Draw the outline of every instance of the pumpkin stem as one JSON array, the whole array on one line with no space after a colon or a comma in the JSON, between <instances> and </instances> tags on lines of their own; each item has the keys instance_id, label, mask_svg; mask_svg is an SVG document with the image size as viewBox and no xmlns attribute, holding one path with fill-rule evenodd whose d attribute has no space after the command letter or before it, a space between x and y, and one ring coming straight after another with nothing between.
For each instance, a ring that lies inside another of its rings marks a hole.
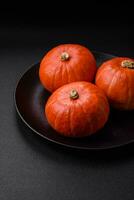
<instances>
[{"instance_id":1,"label":"pumpkin stem","mask_svg":"<svg viewBox=\"0 0 134 200\"><path fill-rule=\"evenodd\" d=\"M134 61L127 60L123 60L125 61L122 61L121 66L125 68L127 68L134 69Z\"/></svg>"},{"instance_id":2,"label":"pumpkin stem","mask_svg":"<svg viewBox=\"0 0 134 200\"><path fill-rule=\"evenodd\" d=\"M77 99L79 96L78 92L74 89L70 92L70 98L73 99Z\"/></svg>"},{"instance_id":3,"label":"pumpkin stem","mask_svg":"<svg viewBox=\"0 0 134 200\"><path fill-rule=\"evenodd\" d=\"M70 56L69 55L67 52L63 52L61 55L61 60L64 61L68 60Z\"/></svg>"}]
</instances>

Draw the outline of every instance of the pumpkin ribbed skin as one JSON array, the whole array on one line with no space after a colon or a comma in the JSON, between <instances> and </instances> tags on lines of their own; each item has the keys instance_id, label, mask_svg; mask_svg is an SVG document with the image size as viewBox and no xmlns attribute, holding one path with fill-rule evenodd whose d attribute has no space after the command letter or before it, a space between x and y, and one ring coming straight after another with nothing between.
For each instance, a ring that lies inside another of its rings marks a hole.
<instances>
[{"instance_id":1,"label":"pumpkin ribbed skin","mask_svg":"<svg viewBox=\"0 0 134 200\"><path fill-rule=\"evenodd\" d=\"M45 114L50 125L60 134L69 137L81 137L90 135L94 133L103 127L107 120L109 115L109 105L106 97L103 92L94 85L90 83L86 82L75 82L63 86L55 91L49 98L47 103L45 107ZM75 96L76 94L77 92L77 96ZM69 96L72 95L74 96Z\"/></svg>"},{"instance_id":2,"label":"pumpkin ribbed skin","mask_svg":"<svg viewBox=\"0 0 134 200\"><path fill-rule=\"evenodd\" d=\"M87 48L77 44L64 44L56 47L49 51L44 57L41 62L39 72L40 81L45 88L51 92L55 91L58 88L65 84L77 81L87 81L91 82L94 78L96 71L96 62L94 57L90 51Z\"/></svg>"},{"instance_id":3,"label":"pumpkin ribbed skin","mask_svg":"<svg viewBox=\"0 0 134 200\"><path fill-rule=\"evenodd\" d=\"M101 88L104 91L108 98L111 105L116 108L118 109L125 110L130 110L134 109L134 63L134 59L132 59L124 57L117 57L103 63L98 70L96 75L96 79L95 81L97 86ZM129 61L131 65L127 67L127 65L125 66L124 67L123 62L127 62L126 63Z\"/></svg>"}]
</instances>

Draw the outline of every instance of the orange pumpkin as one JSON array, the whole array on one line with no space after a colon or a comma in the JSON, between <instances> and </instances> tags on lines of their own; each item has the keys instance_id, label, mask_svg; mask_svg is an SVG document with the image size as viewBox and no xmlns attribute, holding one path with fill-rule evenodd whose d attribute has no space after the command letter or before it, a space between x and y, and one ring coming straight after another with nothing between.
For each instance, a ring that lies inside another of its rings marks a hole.
<instances>
[{"instance_id":1,"label":"orange pumpkin","mask_svg":"<svg viewBox=\"0 0 134 200\"><path fill-rule=\"evenodd\" d=\"M67 84L56 90L49 98L45 108L45 114L49 123L59 134L70 137L81 137L90 135L94 133L103 127L106 122L108 118L109 112L109 105L106 97L102 91L94 85L90 83L86 82L72 82L74 83Z\"/></svg>"},{"instance_id":2,"label":"orange pumpkin","mask_svg":"<svg viewBox=\"0 0 134 200\"><path fill-rule=\"evenodd\" d=\"M124 57L117 57L103 63L98 70L96 77L96 85L102 89L108 97L109 101L113 107L120 109L129 110L134 109L134 59L132 59Z\"/></svg>"},{"instance_id":3,"label":"orange pumpkin","mask_svg":"<svg viewBox=\"0 0 134 200\"><path fill-rule=\"evenodd\" d=\"M64 44L54 48L47 53L42 60L40 65L39 74L40 80L42 84L45 88L51 92L52 92L63 85L69 83L77 81L92 81L94 78L96 70L96 62L94 57L90 51L86 48L80 45L76 44Z\"/></svg>"}]
</instances>

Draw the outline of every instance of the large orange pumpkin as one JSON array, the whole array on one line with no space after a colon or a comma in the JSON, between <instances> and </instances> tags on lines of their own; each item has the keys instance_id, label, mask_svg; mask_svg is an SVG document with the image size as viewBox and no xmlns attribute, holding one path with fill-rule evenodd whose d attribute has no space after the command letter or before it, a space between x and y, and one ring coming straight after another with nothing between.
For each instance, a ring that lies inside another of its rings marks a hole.
<instances>
[{"instance_id":1,"label":"large orange pumpkin","mask_svg":"<svg viewBox=\"0 0 134 200\"><path fill-rule=\"evenodd\" d=\"M96 62L94 57L90 51L87 48L77 44L64 44L56 47L51 50L46 54L42 60L40 65L39 74L40 80L44 87L51 92L52 92L63 85L69 83L77 81L92 81L94 78L96 70Z\"/></svg>"},{"instance_id":2,"label":"large orange pumpkin","mask_svg":"<svg viewBox=\"0 0 134 200\"><path fill-rule=\"evenodd\" d=\"M102 89L104 91L108 98L111 105L118 109L129 110L134 109L134 59L132 59L124 57L117 57L103 63L98 70L96 77L96 85Z\"/></svg>"},{"instance_id":3,"label":"large orange pumpkin","mask_svg":"<svg viewBox=\"0 0 134 200\"><path fill-rule=\"evenodd\" d=\"M93 134L94 133L103 127L106 122L108 118L109 112L109 105L106 97L102 91L94 85L90 83L86 82L72 82L74 83L67 84L56 90L49 98L45 108L45 114L49 123L59 134L70 137L81 137Z\"/></svg>"}]
</instances>

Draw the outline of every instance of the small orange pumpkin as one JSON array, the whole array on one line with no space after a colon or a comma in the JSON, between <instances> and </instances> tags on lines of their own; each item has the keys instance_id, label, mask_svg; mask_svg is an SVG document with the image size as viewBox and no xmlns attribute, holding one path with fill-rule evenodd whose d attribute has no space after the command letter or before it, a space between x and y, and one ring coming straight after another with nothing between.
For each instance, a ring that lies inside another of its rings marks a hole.
<instances>
[{"instance_id":1,"label":"small orange pumpkin","mask_svg":"<svg viewBox=\"0 0 134 200\"><path fill-rule=\"evenodd\" d=\"M69 83L77 81L92 81L94 78L96 70L96 62L94 57L90 51L87 48L77 44L64 44L56 47L49 51L44 57L41 62L39 72L40 81L45 88L51 92L52 92L63 85Z\"/></svg>"},{"instance_id":2,"label":"small orange pumpkin","mask_svg":"<svg viewBox=\"0 0 134 200\"><path fill-rule=\"evenodd\" d=\"M86 82L72 82L74 83L67 84L56 90L49 98L47 103L45 107L45 114L49 123L59 134L70 137L81 137L90 135L102 128L108 119L109 113L109 105L106 97L102 91L94 85L90 83Z\"/></svg>"},{"instance_id":3,"label":"small orange pumpkin","mask_svg":"<svg viewBox=\"0 0 134 200\"><path fill-rule=\"evenodd\" d=\"M120 109L126 110L130 110L134 109L134 59L132 59L124 57L117 57L103 63L98 70L97 74L96 75L96 85L102 89L108 97L109 101L113 107Z\"/></svg>"}]
</instances>

